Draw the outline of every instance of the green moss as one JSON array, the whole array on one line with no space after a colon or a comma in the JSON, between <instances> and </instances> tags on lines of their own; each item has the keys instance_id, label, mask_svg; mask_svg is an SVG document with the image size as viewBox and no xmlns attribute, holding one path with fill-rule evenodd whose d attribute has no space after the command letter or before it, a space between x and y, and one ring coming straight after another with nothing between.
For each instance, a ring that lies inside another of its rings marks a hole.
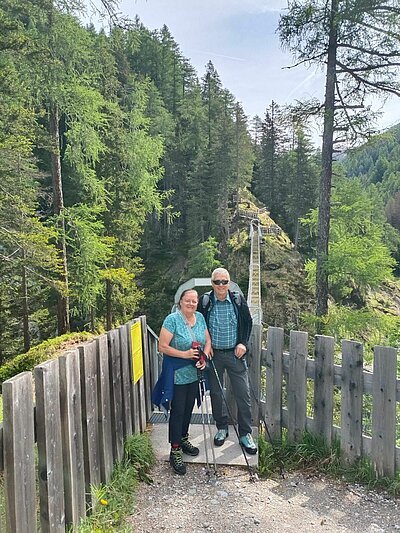
<instances>
[{"instance_id":1,"label":"green moss","mask_svg":"<svg viewBox=\"0 0 400 533\"><path fill-rule=\"evenodd\" d=\"M75 345L93 338L93 334L85 332L66 334L55 338L49 339L38 345L30 349L28 352L18 355L11 360L0 367L0 381L1 385L5 381L22 372L27 371L32 371L35 366L45 361L53 358Z\"/></svg>"}]
</instances>

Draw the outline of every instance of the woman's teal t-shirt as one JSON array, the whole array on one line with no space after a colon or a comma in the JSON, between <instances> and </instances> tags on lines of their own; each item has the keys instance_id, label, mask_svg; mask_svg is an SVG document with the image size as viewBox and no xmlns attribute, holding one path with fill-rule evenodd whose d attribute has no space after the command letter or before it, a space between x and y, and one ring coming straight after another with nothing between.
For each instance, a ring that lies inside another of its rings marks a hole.
<instances>
[{"instance_id":1,"label":"woman's teal t-shirt","mask_svg":"<svg viewBox=\"0 0 400 533\"><path fill-rule=\"evenodd\" d=\"M173 334L170 344L171 347L183 351L190 349L193 339L201 343L202 347L204 347L206 340L205 334L206 328L205 320L202 314L198 312L195 313L196 317L195 325L191 327L185 322L184 318L180 312L176 311L165 318L163 325L169 332ZM191 383L198 380L197 370L194 364L190 364L175 371L175 384L181 385ZM190 328L193 333L193 338L190 332Z\"/></svg>"}]
</instances>

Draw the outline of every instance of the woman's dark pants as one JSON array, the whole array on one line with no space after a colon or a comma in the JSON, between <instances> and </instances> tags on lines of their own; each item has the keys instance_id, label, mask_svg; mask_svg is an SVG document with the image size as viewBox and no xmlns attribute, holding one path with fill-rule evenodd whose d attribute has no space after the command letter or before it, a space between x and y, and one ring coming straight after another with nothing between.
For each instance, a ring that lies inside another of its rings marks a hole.
<instances>
[{"instance_id":1,"label":"woman's dark pants","mask_svg":"<svg viewBox=\"0 0 400 533\"><path fill-rule=\"evenodd\" d=\"M192 383L183 385L174 385L174 393L172 401L169 422L169 443L180 443L182 437L188 434L189 425L194 405L198 392L198 380Z\"/></svg>"}]
</instances>

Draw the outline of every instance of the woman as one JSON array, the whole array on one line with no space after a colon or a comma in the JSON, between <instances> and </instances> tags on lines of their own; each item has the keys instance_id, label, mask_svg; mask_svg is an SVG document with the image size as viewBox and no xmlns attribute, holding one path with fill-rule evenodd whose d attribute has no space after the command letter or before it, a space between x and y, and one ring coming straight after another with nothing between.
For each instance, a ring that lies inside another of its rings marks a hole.
<instances>
[{"instance_id":1,"label":"woman","mask_svg":"<svg viewBox=\"0 0 400 533\"><path fill-rule=\"evenodd\" d=\"M200 361L198 348L193 348L192 343L199 342L205 354L209 355L211 348L211 339L204 318L201 313L196 311L198 303L198 293L193 289L187 289L181 293L177 311L167 316L163 323L159 337L159 350L164 354L162 372L153 392L152 399L153 403L166 409L170 407L169 430L169 440L171 448L169 461L173 469L177 474L184 475L187 469L183 461L183 453L193 456L198 455L199 449L191 444L188 438L188 431L195 400L199 397L198 370L205 369L205 362Z\"/></svg>"}]
</instances>

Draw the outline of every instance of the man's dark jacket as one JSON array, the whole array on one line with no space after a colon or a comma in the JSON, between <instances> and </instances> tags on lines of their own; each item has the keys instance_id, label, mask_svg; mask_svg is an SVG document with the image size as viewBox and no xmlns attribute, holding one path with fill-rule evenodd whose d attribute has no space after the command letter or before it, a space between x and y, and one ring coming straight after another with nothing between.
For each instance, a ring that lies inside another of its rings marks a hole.
<instances>
[{"instance_id":1,"label":"man's dark jacket","mask_svg":"<svg viewBox=\"0 0 400 533\"><path fill-rule=\"evenodd\" d=\"M238 321L237 344L242 344L248 348L248 343L252 328L252 318L250 314L249 308L245 299L242 295L236 292L234 293L229 290L228 292ZM216 298L213 290L204 294L200 297L197 310L204 316L208 327L210 312L215 303Z\"/></svg>"}]
</instances>

